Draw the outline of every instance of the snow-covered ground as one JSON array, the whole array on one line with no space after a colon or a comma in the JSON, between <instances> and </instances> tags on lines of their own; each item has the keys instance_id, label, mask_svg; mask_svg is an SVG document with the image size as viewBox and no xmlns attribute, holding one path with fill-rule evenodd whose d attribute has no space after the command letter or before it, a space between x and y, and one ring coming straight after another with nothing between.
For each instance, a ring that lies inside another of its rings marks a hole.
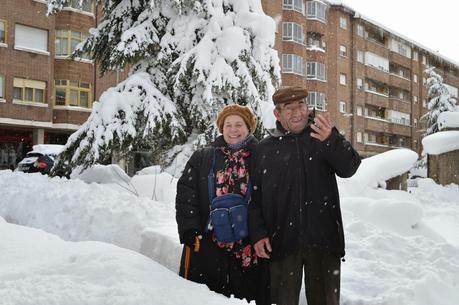
<instances>
[{"instance_id":1,"label":"snow-covered ground","mask_svg":"<svg viewBox=\"0 0 459 305\"><path fill-rule=\"evenodd\" d=\"M174 203L176 179L165 173L159 173L157 168L149 168L130 179L115 166L96 168L70 180L8 171L0 171L0 276L0 304L183 304L185 299L187 304L243 304L247 302L222 297L209 291L205 286L187 282L176 275L181 252L176 229ZM390 191L376 187L383 180L396 174L396 168L405 169L417 159L411 151L399 150L375 159L366 159L358 173L351 179L339 180L346 237L346 261L342 265L342 305L457 305L459 297L459 185L439 186L429 179L418 179L417 186L405 191ZM301 304L307 304L302 295Z\"/></svg>"}]
</instances>

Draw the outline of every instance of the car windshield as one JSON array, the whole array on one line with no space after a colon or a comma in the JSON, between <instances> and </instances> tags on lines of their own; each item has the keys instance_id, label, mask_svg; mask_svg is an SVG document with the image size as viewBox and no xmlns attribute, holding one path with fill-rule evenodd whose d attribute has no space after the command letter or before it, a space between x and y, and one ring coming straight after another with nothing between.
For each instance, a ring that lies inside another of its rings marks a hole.
<instances>
[{"instance_id":1,"label":"car windshield","mask_svg":"<svg viewBox=\"0 0 459 305\"><path fill-rule=\"evenodd\" d=\"M31 152L27 153L26 157L40 157L44 154L34 152Z\"/></svg>"}]
</instances>

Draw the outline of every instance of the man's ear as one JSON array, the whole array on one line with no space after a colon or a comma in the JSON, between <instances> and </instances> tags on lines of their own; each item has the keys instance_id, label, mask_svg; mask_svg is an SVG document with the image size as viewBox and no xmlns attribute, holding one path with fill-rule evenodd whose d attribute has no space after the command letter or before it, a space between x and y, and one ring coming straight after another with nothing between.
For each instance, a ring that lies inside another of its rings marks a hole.
<instances>
[{"instance_id":1,"label":"man's ear","mask_svg":"<svg viewBox=\"0 0 459 305\"><path fill-rule=\"evenodd\" d=\"M278 109L276 108L274 108L273 111L273 113L277 120L280 121L280 113Z\"/></svg>"}]
</instances>

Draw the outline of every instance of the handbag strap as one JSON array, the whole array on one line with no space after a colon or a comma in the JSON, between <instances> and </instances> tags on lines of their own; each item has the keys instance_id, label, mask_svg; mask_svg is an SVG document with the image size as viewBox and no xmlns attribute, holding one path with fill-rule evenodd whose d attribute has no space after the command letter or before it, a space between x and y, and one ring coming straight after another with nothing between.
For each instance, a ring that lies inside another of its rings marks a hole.
<instances>
[{"instance_id":1,"label":"handbag strap","mask_svg":"<svg viewBox=\"0 0 459 305\"><path fill-rule=\"evenodd\" d=\"M213 153L213 157L211 166L210 170L208 174L208 189L209 201L211 205L212 201L215 197L215 168L216 156L218 148L214 148ZM247 190L244 197L246 201L248 201L250 197L251 193L251 181L249 177L248 185L247 186Z\"/></svg>"}]
</instances>

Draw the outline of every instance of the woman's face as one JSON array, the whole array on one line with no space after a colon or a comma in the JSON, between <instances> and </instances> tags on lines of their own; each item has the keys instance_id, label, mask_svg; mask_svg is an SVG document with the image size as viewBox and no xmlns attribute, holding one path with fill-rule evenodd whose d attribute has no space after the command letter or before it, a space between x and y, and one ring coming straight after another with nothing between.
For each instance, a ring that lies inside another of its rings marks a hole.
<instances>
[{"instance_id":1,"label":"woman's face","mask_svg":"<svg viewBox=\"0 0 459 305\"><path fill-rule=\"evenodd\" d=\"M236 144L242 141L248 136L249 132L248 128L241 116L235 115L230 115L225 118L223 126L223 135L224 139L227 144Z\"/></svg>"}]
</instances>

